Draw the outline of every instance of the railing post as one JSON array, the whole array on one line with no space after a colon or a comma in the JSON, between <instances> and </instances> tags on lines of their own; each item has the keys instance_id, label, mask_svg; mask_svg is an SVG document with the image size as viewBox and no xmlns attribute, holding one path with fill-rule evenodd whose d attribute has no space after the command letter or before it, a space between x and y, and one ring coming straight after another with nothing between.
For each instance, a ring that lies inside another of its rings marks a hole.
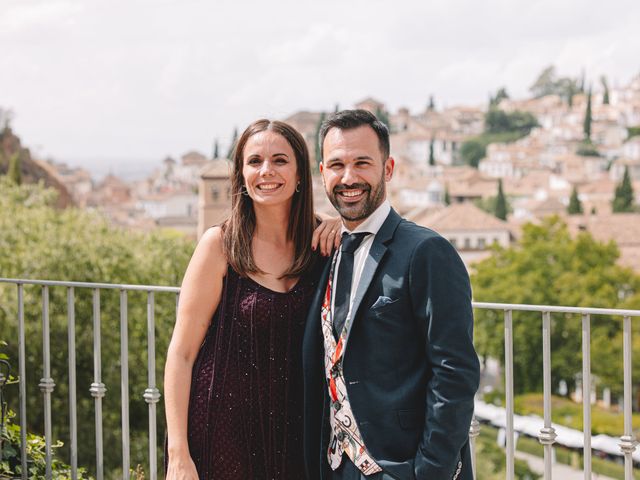
<instances>
[{"instance_id":1,"label":"railing post","mask_svg":"<svg viewBox=\"0 0 640 480\"><path fill-rule=\"evenodd\" d=\"M505 384L506 406L506 480L514 480L515 472L515 464L514 460L515 452L514 423L514 398L513 375L513 333L512 310L505 310L504 315L505 358Z\"/></svg>"},{"instance_id":2,"label":"railing post","mask_svg":"<svg viewBox=\"0 0 640 480\"><path fill-rule=\"evenodd\" d=\"M72 480L77 480L77 461L78 457L77 444L77 426L76 379L76 355L75 332L75 300L74 287L67 288L67 305L68 327L68 361L69 383L69 405L70 427L70 458L71 474Z\"/></svg>"},{"instance_id":3,"label":"railing post","mask_svg":"<svg viewBox=\"0 0 640 480\"><path fill-rule=\"evenodd\" d=\"M472 475L473 479L476 480L477 479L476 464L477 460L476 439L479 435L480 431L480 424L477 420L474 415L471 422L469 432L471 453Z\"/></svg>"},{"instance_id":4,"label":"railing post","mask_svg":"<svg viewBox=\"0 0 640 480\"><path fill-rule=\"evenodd\" d=\"M19 354L19 399L20 427L21 431L20 435L21 443L21 479L27 480L27 441L26 437L27 433L26 385L26 353L25 330L24 307L24 288L23 284L18 284L18 318Z\"/></svg>"},{"instance_id":5,"label":"railing post","mask_svg":"<svg viewBox=\"0 0 640 480\"><path fill-rule=\"evenodd\" d=\"M154 305L154 294L149 290L147 298L147 327L148 349L148 387L145 391L143 396L145 400L149 405L149 446L150 476L151 480L157 480L157 438L156 405L160 398L160 393L156 386L155 363L155 328Z\"/></svg>"},{"instance_id":6,"label":"railing post","mask_svg":"<svg viewBox=\"0 0 640 480\"><path fill-rule=\"evenodd\" d=\"M620 440L620 448L624 455L625 475L625 480L633 480L633 460L632 455L636 448L637 442L633 433L632 422L632 344L631 317L625 316L623 320L623 359L624 391L623 389L624 401L623 407L624 415L624 434Z\"/></svg>"},{"instance_id":7,"label":"railing post","mask_svg":"<svg viewBox=\"0 0 640 480\"><path fill-rule=\"evenodd\" d=\"M90 390L95 402L95 423L96 445L96 476L97 480L103 480L104 476L103 447L102 399L106 393L106 388L101 379L101 330L100 307L100 292L98 288L93 289L93 329L94 351L94 381L91 385Z\"/></svg>"},{"instance_id":8,"label":"railing post","mask_svg":"<svg viewBox=\"0 0 640 480\"><path fill-rule=\"evenodd\" d=\"M553 445L557 436L555 430L552 426L551 405L551 357L550 312L543 312L543 325L542 329L543 339L543 386L544 408L544 426L541 430L538 438L541 444L544 445L544 480L551 480L552 476L552 451Z\"/></svg>"},{"instance_id":9,"label":"railing post","mask_svg":"<svg viewBox=\"0 0 640 480\"><path fill-rule=\"evenodd\" d=\"M51 377L50 340L49 293L48 286L42 287L42 299L43 311L42 315L43 333L43 378L40 379L39 387L43 393L44 399L44 419L45 441L45 461L46 463L45 476L47 480L52 479L52 434L51 401L51 395L56 385Z\"/></svg>"},{"instance_id":10,"label":"railing post","mask_svg":"<svg viewBox=\"0 0 640 480\"><path fill-rule=\"evenodd\" d=\"M585 480L592 480L591 471L592 467L591 456L591 396L590 341L590 314L582 314L582 367L583 365L582 380L583 422L583 436L584 440L583 459L584 476Z\"/></svg>"},{"instance_id":11,"label":"railing post","mask_svg":"<svg viewBox=\"0 0 640 480\"><path fill-rule=\"evenodd\" d=\"M128 362L128 320L127 297L127 290L120 290L120 338L121 342L120 346L121 352L121 405L122 447L122 474L123 480L129 480L130 460L129 418L129 391Z\"/></svg>"}]
</instances>

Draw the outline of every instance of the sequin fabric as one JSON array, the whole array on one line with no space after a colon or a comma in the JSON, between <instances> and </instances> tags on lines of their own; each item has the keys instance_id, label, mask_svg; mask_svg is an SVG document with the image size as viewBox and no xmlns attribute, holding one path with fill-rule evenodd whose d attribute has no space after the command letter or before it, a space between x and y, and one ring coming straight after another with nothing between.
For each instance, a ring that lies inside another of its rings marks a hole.
<instances>
[{"instance_id":1,"label":"sequin fabric","mask_svg":"<svg viewBox=\"0 0 640 480\"><path fill-rule=\"evenodd\" d=\"M308 278L303 277L293 289L286 293L275 292L229 269L226 279L220 306L215 314L193 368L188 423L188 435L190 450L201 479L232 480L263 479L304 479L302 441L302 373L301 348L305 320L314 286Z\"/></svg>"}]
</instances>

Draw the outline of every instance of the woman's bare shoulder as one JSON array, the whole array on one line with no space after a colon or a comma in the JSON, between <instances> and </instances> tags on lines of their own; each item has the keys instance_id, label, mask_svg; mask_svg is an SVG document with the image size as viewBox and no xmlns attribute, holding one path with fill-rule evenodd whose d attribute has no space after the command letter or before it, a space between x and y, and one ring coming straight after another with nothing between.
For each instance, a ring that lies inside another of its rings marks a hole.
<instances>
[{"instance_id":1,"label":"woman's bare shoulder","mask_svg":"<svg viewBox=\"0 0 640 480\"><path fill-rule=\"evenodd\" d=\"M224 274L226 272L227 262L223 246L223 229L219 226L215 226L206 230L199 241L193 256L194 260L215 270Z\"/></svg>"}]
</instances>

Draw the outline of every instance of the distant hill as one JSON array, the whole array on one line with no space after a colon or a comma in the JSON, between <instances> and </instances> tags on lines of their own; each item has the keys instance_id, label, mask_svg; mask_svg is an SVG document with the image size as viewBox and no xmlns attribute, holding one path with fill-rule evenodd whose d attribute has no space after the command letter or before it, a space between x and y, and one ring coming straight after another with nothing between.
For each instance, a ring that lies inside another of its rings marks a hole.
<instances>
[{"instance_id":1,"label":"distant hill","mask_svg":"<svg viewBox=\"0 0 640 480\"><path fill-rule=\"evenodd\" d=\"M74 204L71 196L65 186L37 163L31 156L29 149L22 146L20 138L14 134L11 128L7 126L0 133L0 175L5 175L9 167L10 158L17 153L20 157L20 167L23 183L37 183L41 181L48 187L53 188L59 192L56 204L57 208L66 208Z\"/></svg>"}]
</instances>

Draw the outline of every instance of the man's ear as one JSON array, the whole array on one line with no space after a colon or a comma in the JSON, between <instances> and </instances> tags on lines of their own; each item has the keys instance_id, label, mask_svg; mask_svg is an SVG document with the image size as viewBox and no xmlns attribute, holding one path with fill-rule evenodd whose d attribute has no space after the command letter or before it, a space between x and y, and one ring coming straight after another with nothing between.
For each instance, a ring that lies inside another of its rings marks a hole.
<instances>
[{"instance_id":1,"label":"man's ear","mask_svg":"<svg viewBox=\"0 0 640 480\"><path fill-rule=\"evenodd\" d=\"M324 167L323 162L320 162L319 165L319 170L323 185L325 185L325 182L323 174Z\"/></svg>"},{"instance_id":2,"label":"man's ear","mask_svg":"<svg viewBox=\"0 0 640 480\"><path fill-rule=\"evenodd\" d=\"M385 180L386 182L390 181L393 175L394 168L395 166L395 162L394 158L390 156L386 161L384 166L385 174Z\"/></svg>"}]
</instances>

